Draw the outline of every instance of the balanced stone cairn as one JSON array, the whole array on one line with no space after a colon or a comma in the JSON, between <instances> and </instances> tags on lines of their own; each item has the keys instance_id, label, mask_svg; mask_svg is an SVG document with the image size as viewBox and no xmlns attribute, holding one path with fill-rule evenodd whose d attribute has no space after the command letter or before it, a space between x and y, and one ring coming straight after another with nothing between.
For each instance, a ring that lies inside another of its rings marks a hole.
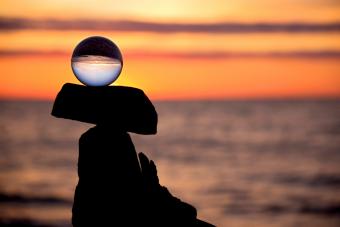
<instances>
[{"instance_id":1,"label":"balanced stone cairn","mask_svg":"<svg viewBox=\"0 0 340 227\"><path fill-rule=\"evenodd\" d=\"M160 185L155 164L142 153L137 154L128 132L147 135L157 133L157 113L153 105L143 91L136 88L120 86L105 86L95 87L72 84L68 83L64 85L56 98L52 112L54 117L69 119L97 125L81 135L79 142L78 174L79 180L75 190L74 201L72 212L72 223L74 227L104 227L123 226L170 227L181 226L185 227L196 226L208 227L213 225L197 219L197 210L192 206L171 195L167 188Z\"/></svg>"}]
</instances>

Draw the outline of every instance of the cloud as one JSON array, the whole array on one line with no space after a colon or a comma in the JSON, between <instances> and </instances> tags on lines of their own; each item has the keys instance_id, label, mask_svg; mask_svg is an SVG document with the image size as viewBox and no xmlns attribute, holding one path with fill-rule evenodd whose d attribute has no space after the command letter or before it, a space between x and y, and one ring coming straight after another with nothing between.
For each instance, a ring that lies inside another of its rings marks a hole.
<instances>
[{"instance_id":1,"label":"cloud","mask_svg":"<svg viewBox=\"0 0 340 227\"><path fill-rule=\"evenodd\" d=\"M153 53L149 52L145 53L136 51L137 52L130 52L131 57L132 56L155 57L164 58L168 57L181 58L211 58L209 59L218 58L257 58L255 57L262 58L340 58L340 51L331 51L325 50L323 51L302 51L280 52L191 52L187 53L167 52L155 52Z\"/></svg>"},{"instance_id":2,"label":"cloud","mask_svg":"<svg viewBox=\"0 0 340 227\"><path fill-rule=\"evenodd\" d=\"M326 23L305 23L301 22L287 23L273 23L269 22L263 23L240 23L230 22L208 23L164 23L141 21L132 21L92 20L79 19L77 20L52 20L54 19L39 20L20 18L0 18L0 31L7 31L25 29L58 30L90 30L113 31L136 32L173 33L179 32L196 33L273 33L277 32L296 33L330 32L340 32L340 22Z\"/></svg>"},{"instance_id":3,"label":"cloud","mask_svg":"<svg viewBox=\"0 0 340 227\"><path fill-rule=\"evenodd\" d=\"M319 51L302 51L280 52L187 52L183 53L179 52L154 52L139 50L131 50L126 52L124 55L127 58L140 58L138 57L147 58L181 58L185 59L206 58L212 59L233 58L294 58L318 59L319 58L340 58L340 51L323 50ZM54 56L58 55L60 56L71 57L71 53L58 50L43 51L37 50L0 50L0 57L13 56L35 55L38 56Z\"/></svg>"}]
</instances>

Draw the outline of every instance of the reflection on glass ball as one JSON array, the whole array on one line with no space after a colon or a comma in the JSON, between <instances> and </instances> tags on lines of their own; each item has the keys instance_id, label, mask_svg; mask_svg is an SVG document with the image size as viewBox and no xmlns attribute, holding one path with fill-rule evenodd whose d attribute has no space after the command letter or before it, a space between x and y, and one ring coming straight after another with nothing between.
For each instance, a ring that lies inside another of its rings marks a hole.
<instances>
[{"instance_id":1,"label":"reflection on glass ball","mask_svg":"<svg viewBox=\"0 0 340 227\"><path fill-rule=\"evenodd\" d=\"M121 72L123 64L122 56L120 51L118 47L110 40L106 38L98 36L92 36L94 37L89 37L80 42L76 47L73 53L71 61L71 65L73 72L79 81L86 85L91 86L105 86L110 84L116 80L119 76Z\"/></svg>"}]
</instances>

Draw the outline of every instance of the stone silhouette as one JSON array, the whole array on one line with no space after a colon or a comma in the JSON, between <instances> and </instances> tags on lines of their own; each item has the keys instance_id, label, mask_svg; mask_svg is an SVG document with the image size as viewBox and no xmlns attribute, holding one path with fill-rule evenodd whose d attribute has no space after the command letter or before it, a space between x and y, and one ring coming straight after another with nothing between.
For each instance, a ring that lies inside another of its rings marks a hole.
<instances>
[{"instance_id":1,"label":"stone silhouette","mask_svg":"<svg viewBox=\"0 0 340 227\"><path fill-rule=\"evenodd\" d=\"M152 227L171 226L214 226L196 218L198 213L194 207L172 196L166 188L160 185L155 164L142 153L137 154L128 132L132 132L140 134L155 134L157 130L157 113L154 107L142 90L130 87L117 86L93 87L71 84L65 84L57 96L52 111L53 116L95 124L96 126L90 129L82 135L79 141L79 149L78 172L79 180L75 192L72 214L72 223L74 227L97 226L148 226Z\"/></svg>"}]
</instances>

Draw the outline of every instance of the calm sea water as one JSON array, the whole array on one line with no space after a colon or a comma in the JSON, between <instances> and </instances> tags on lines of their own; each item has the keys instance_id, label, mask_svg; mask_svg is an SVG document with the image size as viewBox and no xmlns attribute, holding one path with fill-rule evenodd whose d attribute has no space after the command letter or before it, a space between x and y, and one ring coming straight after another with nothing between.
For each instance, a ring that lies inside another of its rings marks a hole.
<instances>
[{"instance_id":1,"label":"calm sea water","mask_svg":"<svg viewBox=\"0 0 340 227\"><path fill-rule=\"evenodd\" d=\"M197 207L199 217L219 226L237 227L250 226L272 227L279 226L285 227L302 226L314 227L319 226L331 227L340 226L340 101L265 101L237 102L223 101L207 102L159 102L155 104L159 114L159 133L154 136L146 136L132 135L137 151L145 153L155 161L158 168L161 184L167 186L173 194ZM74 191L77 180L76 174L78 139L91 125L50 117L52 102L15 102L0 101L0 225L4 226L16 223L24 223L28 226L70 226L71 209Z\"/></svg>"}]
</instances>

